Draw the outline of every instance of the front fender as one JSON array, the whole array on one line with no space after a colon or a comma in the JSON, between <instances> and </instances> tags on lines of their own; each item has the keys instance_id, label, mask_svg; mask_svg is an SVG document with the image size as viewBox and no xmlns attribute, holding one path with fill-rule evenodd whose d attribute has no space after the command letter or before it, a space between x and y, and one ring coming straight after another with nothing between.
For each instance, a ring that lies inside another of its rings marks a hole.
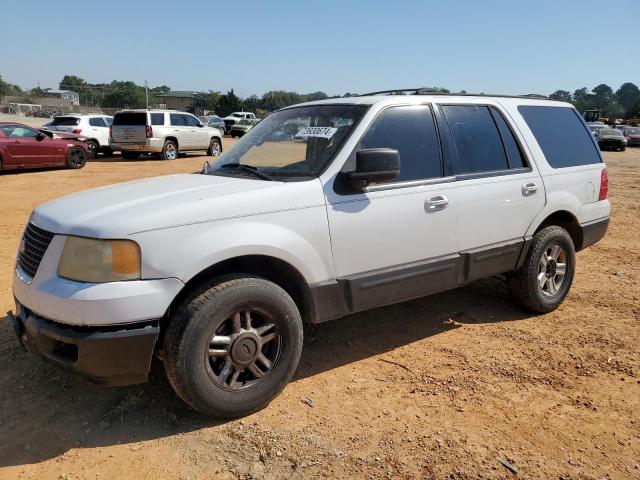
<instances>
[{"instance_id":1,"label":"front fender","mask_svg":"<svg viewBox=\"0 0 640 480\"><path fill-rule=\"evenodd\" d=\"M309 284L321 282L333 278L333 270L325 206L317 206L302 209L189 225L138 234L131 237L140 244L142 253L142 278L162 278L175 277L186 283L197 274L218 263L231 258L248 255L261 255L274 257L288 263L298 270Z\"/></svg>"}]
</instances>

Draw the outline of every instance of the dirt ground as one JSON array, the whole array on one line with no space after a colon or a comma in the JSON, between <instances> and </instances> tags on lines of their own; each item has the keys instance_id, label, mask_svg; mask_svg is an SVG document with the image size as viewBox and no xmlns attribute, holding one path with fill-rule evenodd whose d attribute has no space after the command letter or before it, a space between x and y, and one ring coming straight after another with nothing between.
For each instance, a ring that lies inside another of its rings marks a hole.
<instances>
[{"instance_id":1,"label":"dirt ground","mask_svg":"<svg viewBox=\"0 0 640 480\"><path fill-rule=\"evenodd\" d=\"M292 383L265 410L238 421L216 422L190 411L172 392L157 365L149 384L124 388L105 388L86 384L22 352L12 336L6 316L0 313L0 479L122 479L403 478L495 479L515 477L498 459L504 459L517 469L517 478L546 479L640 479L640 148L607 154L613 212L609 233L602 242L578 254L577 272L570 295L560 309L548 315L533 315L512 305L500 280L484 280L458 290L349 317L306 329L302 360ZM111 159L93 162L82 170L11 173L0 176L0 312L13 308L11 289L12 267L21 232L31 210L41 202L80 190L136 178L199 170L204 157L188 157L172 162Z\"/></svg>"}]
</instances>

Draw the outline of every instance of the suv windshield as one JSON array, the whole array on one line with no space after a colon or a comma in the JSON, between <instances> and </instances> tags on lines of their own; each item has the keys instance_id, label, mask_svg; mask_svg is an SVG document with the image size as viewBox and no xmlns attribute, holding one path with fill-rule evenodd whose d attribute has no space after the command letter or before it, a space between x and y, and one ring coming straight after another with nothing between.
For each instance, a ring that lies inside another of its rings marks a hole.
<instances>
[{"instance_id":1,"label":"suv windshield","mask_svg":"<svg viewBox=\"0 0 640 480\"><path fill-rule=\"evenodd\" d=\"M604 128L600 130L600 136L623 136L623 133L619 130L607 128Z\"/></svg>"},{"instance_id":2,"label":"suv windshield","mask_svg":"<svg viewBox=\"0 0 640 480\"><path fill-rule=\"evenodd\" d=\"M316 105L290 108L273 113L259 123L243 136L230 151L224 154L208 168L207 173L216 175L247 174L246 168L228 168L228 164L243 165L275 179L284 181L303 180L316 177L327 165L353 130L366 111L368 107L352 105Z\"/></svg>"}]
</instances>

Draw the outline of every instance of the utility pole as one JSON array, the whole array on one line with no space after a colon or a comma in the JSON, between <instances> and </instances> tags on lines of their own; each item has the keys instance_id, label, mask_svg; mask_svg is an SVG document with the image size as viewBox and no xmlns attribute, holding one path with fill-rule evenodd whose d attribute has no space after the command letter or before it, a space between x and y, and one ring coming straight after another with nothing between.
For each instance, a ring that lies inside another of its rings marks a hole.
<instances>
[{"instance_id":1,"label":"utility pole","mask_svg":"<svg viewBox=\"0 0 640 480\"><path fill-rule=\"evenodd\" d=\"M148 88L148 83L145 79L145 86L146 104L146 108L148 111L149 107Z\"/></svg>"}]
</instances>

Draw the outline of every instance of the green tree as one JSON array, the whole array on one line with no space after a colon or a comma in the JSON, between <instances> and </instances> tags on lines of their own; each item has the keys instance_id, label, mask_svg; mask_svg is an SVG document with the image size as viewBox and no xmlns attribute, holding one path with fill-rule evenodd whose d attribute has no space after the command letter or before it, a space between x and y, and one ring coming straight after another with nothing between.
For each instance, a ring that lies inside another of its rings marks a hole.
<instances>
[{"instance_id":1,"label":"green tree","mask_svg":"<svg viewBox=\"0 0 640 480\"><path fill-rule=\"evenodd\" d=\"M634 84L630 82L623 83L615 93L617 101L624 111L625 118L632 118L632 111L636 105L640 100L640 89Z\"/></svg>"},{"instance_id":2,"label":"green tree","mask_svg":"<svg viewBox=\"0 0 640 480\"><path fill-rule=\"evenodd\" d=\"M572 100L572 96L570 92L565 90L558 90L549 95L549 99L566 102L571 102Z\"/></svg>"},{"instance_id":3,"label":"green tree","mask_svg":"<svg viewBox=\"0 0 640 480\"><path fill-rule=\"evenodd\" d=\"M240 99L234 92L232 88L225 94L221 96L218 103L219 115L223 117L227 116L233 112L242 110L242 104Z\"/></svg>"},{"instance_id":4,"label":"green tree","mask_svg":"<svg viewBox=\"0 0 640 480\"><path fill-rule=\"evenodd\" d=\"M23 93L20 87L7 82L3 80L0 74L0 98L10 95L19 95Z\"/></svg>"},{"instance_id":5,"label":"green tree","mask_svg":"<svg viewBox=\"0 0 640 480\"><path fill-rule=\"evenodd\" d=\"M129 81L113 81L108 86L109 90L104 96L102 100L102 106L109 108L144 108L146 104L145 92L144 87L137 85L133 82Z\"/></svg>"}]
</instances>

